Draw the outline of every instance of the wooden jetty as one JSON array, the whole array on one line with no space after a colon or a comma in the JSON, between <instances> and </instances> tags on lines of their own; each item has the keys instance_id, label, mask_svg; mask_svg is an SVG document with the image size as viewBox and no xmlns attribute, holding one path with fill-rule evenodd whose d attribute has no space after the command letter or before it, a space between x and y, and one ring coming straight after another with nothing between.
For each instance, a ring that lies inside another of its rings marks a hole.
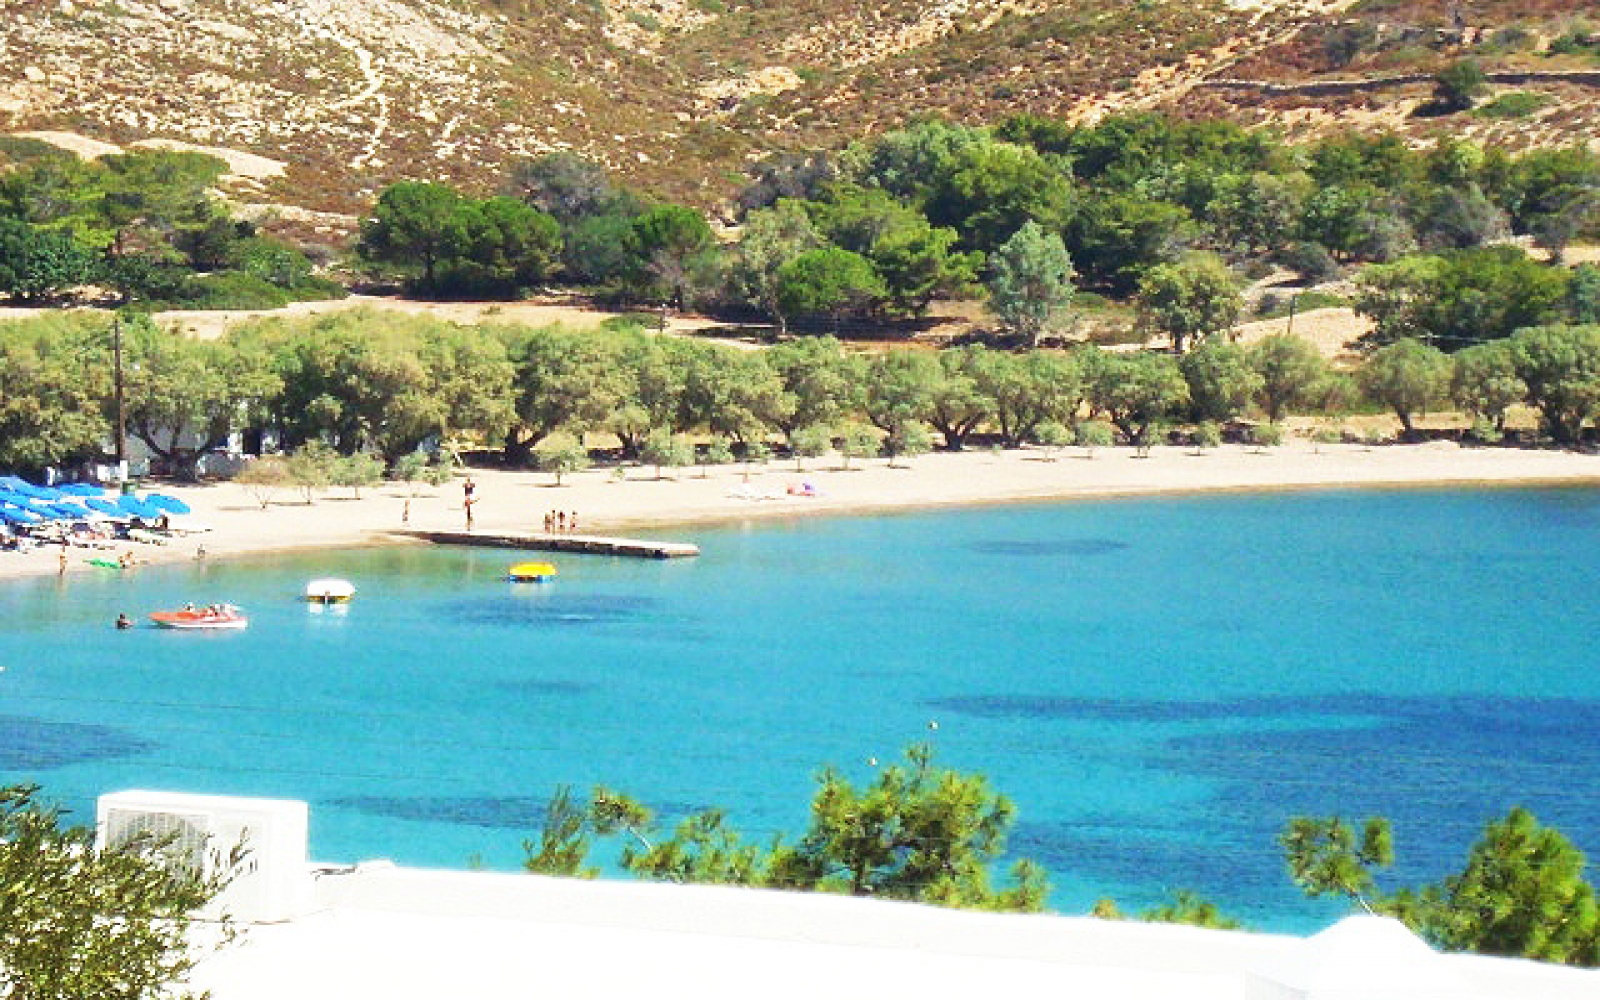
<instances>
[{"instance_id":1,"label":"wooden jetty","mask_svg":"<svg viewBox=\"0 0 1600 1000\"><path fill-rule=\"evenodd\" d=\"M663 542L612 537L534 532L528 533L483 532L420 530L401 530L394 534L422 539L438 544L445 544L620 556L639 558L662 559L699 556L699 546L687 543Z\"/></svg>"}]
</instances>

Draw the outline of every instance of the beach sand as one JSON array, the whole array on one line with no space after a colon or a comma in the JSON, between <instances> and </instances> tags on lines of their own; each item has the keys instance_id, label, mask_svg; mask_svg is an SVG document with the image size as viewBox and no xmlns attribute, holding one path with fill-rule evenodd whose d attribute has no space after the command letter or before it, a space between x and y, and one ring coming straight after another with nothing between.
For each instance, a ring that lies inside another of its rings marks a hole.
<instances>
[{"instance_id":1,"label":"beach sand","mask_svg":"<svg viewBox=\"0 0 1600 1000\"><path fill-rule=\"evenodd\" d=\"M917 456L892 469L883 459L855 460L847 472L835 456L806 460L801 471L791 459L753 467L747 481L742 465L670 470L658 481L653 467L628 467L624 479L607 467L569 475L559 488L550 473L475 471L474 528L482 532L540 531L546 511L576 512L581 534L624 535L631 530L763 518L882 512L950 505L1145 494L1345 487L1402 487L1544 483L1600 486L1600 456L1561 451L1462 447L1443 442L1415 445L1314 445L1296 440L1266 451L1231 444L1198 455L1188 447L1159 447L1142 459L1125 447L1099 449L1091 458L1077 448L1059 449L1049 461L1041 450L973 451ZM156 544L126 542L110 553L69 547L66 573L104 572L86 560L127 550L146 563L237 557L269 551L415 542L393 533L405 529L461 530L466 525L460 476L452 483L438 488L387 483L352 497L347 489L324 490L309 504L298 490L279 490L265 507L243 487L232 483L158 486L192 505L192 520L212 530ZM58 574L60 549L44 546L29 553L0 552L0 578ZM809 482L816 496L792 495L789 491Z\"/></svg>"}]
</instances>

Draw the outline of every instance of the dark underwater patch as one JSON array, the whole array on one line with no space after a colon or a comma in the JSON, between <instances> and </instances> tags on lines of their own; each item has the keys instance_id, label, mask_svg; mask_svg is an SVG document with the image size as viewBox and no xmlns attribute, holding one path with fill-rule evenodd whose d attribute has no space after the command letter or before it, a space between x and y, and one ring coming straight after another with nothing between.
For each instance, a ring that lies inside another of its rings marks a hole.
<instances>
[{"instance_id":1,"label":"dark underwater patch","mask_svg":"<svg viewBox=\"0 0 1600 1000\"><path fill-rule=\"evenodd\" d=\"M495 627L519 627L531 625L544 625L556 627L596 627L626 625L646 620L656 609L659 602L645 598L596 595L565 595L553 593L521 593L456 601L444 606L443 613L453 619L471 624Z\"/></svg>"},{"instance_id":2,"label":"dark underwater patch","mask_svg":"<svg viewBox=\"0 0 1600 1000\"><path fill-rule=\"evenodd\" d=\"M423 797L356 796L334 799L330 804L368 814L395 819L445 823L501 830L535 831L543 821L546 807L546 799L520 796L504 797Z\"/></svg>"},{"instance_id":3,"label":"dark underwater patch","mask_svg":"<svg viewBox=\"0 0 1600 1000\"><path fill-rule=\"evenodd\" d=\"M536 697L548 696L557 697L568 697L577 696L594 690L595 685L566 680L526 679L500 682L497 686L504 691Z\"/></svg>"},{"instance_id":4,"label":"dark underwater patch","mask_svg":"<svg viewBox=\"0 0 1600 1000\"><path fill-rule=\"evenodd\" d=\"M1282 715L1284 710L1270 700L1252 699L1225 701L1170 701L1042 696L1012 694L953 696L926 700L924 704L930 709L989 719L1094 721L1161 723Z\"/></svg>"},{"instance_id":5,"label":"dark underwater patch","mask_svg":"<svg viewBox=\"0 0 1600 1000\"><path fill-rule=\"evenodd\" d=\"M544 822L548 800L542 797L520 796L431 797L368 796L354 796L331 799L330 805L372 815L401 820L435 822L497 830L513 830L535 835ZM668 828L691 813L703 808L676 803L644 803L655 812L662 826ZM573 796L582 802L586 793L574 788Z\"/></svg>"},{"instance_id":6,"label":"dark underwater patch","mask_svg":"<svg viewBox=\"0 0 1600 1000\"><path fill-rule=\"evenodd\" d=\"M49 721L26 717L0 716L0 768L9 771L39 771L140 755L157 749L159 744L114 727L94 724Z\"/></svg>"},{"instance_id":7,"label":"dark underwater patch","mask_svg":"<svg viewBox=\"0 0 1600 1000\"><path fill-rule=\"evenodd\" d=\"M1009 540L976 541L968 544L968 549L980 554L997 556L1038 558L1047 557L1090 557L1107 555L1128 549L1129 544L1111 539L1087 538L1079 539L1027 541Z\"/></svg>"},{"instance_id":8,"label":"dark underwater patch","mask_svg":"<svg viewBox=\"0 0 1600 1000\"><path fill-rule=\"evenodd\" d=\"M1390 888L1437 880L1459 869L1484 826L1518 804L1531 809L1540 821L1563 832L1591 856L1600 848L1600 802L1585 793L1600 773L1600 701L1479 695L1436 697L1341 694L1204 701L1163 701L983 695L935 699L924 704L940 711L998 720L1150 723L1237 722L1226 731L1150 738L1130 743L1135 762L1153 772L1199 777L1213 789L1210 800L1167 822L1154 823L1143 813L1091 814L1063 823L1019 822L1010 841L1011 853L1034 858L1049 868L1112 885L1149 885L1156 872L1170 889L1189 888L1216 900L1229 913L1268 921L1313 912L1289 884L1277 837L1296 815L1386 816L1394 826L1397 862L1379 881ZM1125 909L1143 909L1160 900L1129 898Z\"/></svg>"}]
</instances>

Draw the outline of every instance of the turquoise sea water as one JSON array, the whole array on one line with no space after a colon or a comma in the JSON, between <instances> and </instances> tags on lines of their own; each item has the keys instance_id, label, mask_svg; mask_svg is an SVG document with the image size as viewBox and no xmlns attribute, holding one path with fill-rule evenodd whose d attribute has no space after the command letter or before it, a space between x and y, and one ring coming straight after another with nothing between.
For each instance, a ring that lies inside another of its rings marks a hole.
<instances>
[{"instance_id":1,"label":"turquoise sea water","mask_svg":"<svg viewBox=\"0 0 1600 1000\"><path fill-rule=\"evenodd\" d=\"M703 546L699 560L654 562L567 556L553 585L504 583L512 554L487 550L372 549L24 582L0 586L0 781L32 780L86 815L96 794L127 787L301 798L312 802L312 854L334 862L386 856L410 865L515 867L548 793L559 783L626 789L671 817L720 804L747 835L800 830L817 768L830 762L861 781L915 740L932 740L943 763L984 772L1020 809L1013 847L1051 870L1056 908L1076 913L1106 894L1137 910L1179 887L1199 890L1258 928L1317 927L1340 907L1297 898L1272 840L1293 813L1387 814L1396 822L1400 882L1437 877L1459 862L1484 821L1521 802L1594 853L1600 849L1600 633L1594 611L1600 544L1600 490L1349 492L1124 500L741 525L673 533ZM251 613L251 629L234 635L112 630L116 613L143 614L186 601L234 600ZM306 578L347 575L361 591L347 613L316 613L294 599Z\"/></svg>"}]
</instances>

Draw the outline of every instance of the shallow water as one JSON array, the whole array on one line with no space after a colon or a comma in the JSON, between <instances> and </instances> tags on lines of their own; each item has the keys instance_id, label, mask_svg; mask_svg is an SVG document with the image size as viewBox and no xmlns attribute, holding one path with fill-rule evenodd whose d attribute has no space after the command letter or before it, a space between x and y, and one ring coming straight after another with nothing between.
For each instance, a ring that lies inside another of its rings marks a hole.
<instances>
[{"instance_id":1,"label":"shallow water","mask_svg":"<svg viewBox=\"0 0 1600 1000\"><path fill-rule=\"evenodd\" d=\"M552 585L503 582L512 554L486 550L372 549L33 581L0 586L0 779L41 781L49 794L89 813L96 794L130 786L309 799L314 856L340 862L383 856L412 865L516 867L548 793L559 783L620 787L671 816L719 804L749 836L801 829L816 769L832 762L860 781L915 740L932 740L943 762L984 772L1020 809L1013 847L1051 870L1056 908L1079 912L1104 894L1138 910L1178 887L1199 890L1258 928L1306 929L1341 909L1299 899L1287 881L1272 837L1294 813L1386 814L1396 821L1399 883L1437 877L1459 862L1483 822L1520 802L1591 850L1600 849L1600 705L1592 567L1600 564L1600 490L1292 494L1124 500L754 524L677 533L705 550L699 560L658 562L566 556ZM118 611L138 616L186 601L234 600L251 612L251 629L231 635L112 630ZM317 612L294 600L306 578L347 575L361 591L347 613Z\"/></svg>"}]
</instances>

